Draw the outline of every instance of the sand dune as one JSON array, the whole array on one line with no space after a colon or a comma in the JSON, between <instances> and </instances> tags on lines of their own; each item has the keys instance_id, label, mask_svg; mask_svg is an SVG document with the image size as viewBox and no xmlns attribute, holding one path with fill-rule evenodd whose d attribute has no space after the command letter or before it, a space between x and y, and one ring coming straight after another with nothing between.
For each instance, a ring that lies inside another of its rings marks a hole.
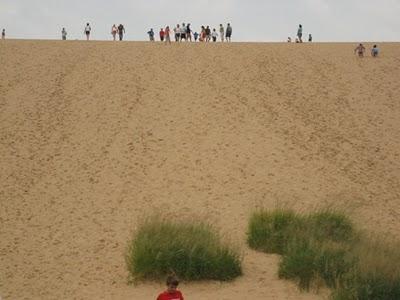
<instances>
[{"instance_id":1,"label":"sand dune","mask_svg":"<svg viewBox=\"0 0 400 300\"><path fill-rule=\"evenodd\" d=\"M359 59L352 54L354 44L174 44L170 46L138 42L24 41L0 41L0 295L5 299L155 299L163 284L151 283L128 286L123 254L132 230L143 215L158 212L177 219L201 216L214 223L232 240L243 247L245 275L232 283L210 283L182 284L181 289L189 299L323 299L325 294L300 293L294 283L277 279L277 256L260 254L245 247L245 232L249 214L256 206L273 207L278 204L306 211L315 207L333 205L346 209L361 227L380 233L398 235L400 228L400 44L381 44L382 57Z\"/></svg>"}]
</instances>

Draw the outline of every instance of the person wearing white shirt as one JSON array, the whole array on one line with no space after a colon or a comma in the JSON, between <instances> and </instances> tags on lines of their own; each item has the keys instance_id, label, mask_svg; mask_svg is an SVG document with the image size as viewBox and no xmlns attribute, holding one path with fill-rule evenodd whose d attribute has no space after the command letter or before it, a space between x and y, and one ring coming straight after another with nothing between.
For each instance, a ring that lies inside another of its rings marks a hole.
<instances>
[{"instance_id":1,"label":"person wearing white shirt","mask_svg":"<svg viewBox=\"0 0 400 300\"><path fill-rule=\"evenodd\" d=\"M220 29L219 27L220 34L221 42L224 42L224 37L225 33L224 28L222 24L220 24Z\"/></svg>"},{"instance_id":2,"label":"person wearing white shirt","mask_svg":"<svg viewBox=\"0 0 400 300\"><path fill-rule=\"evenodd\" d=\"M217 40L218 34L215 28L214 28L211 35L212 37L213 42L216 42Z\"/></svg>"},{"instance_id":3,"label":"person wearing white shirt","mask_svg":"<svg viewBox=\"0 0 400 300\"><path fill-rule=\"evenodd\" d=\"M84 34L85 32L87 40L89 40L90 35L91 31L91 28L89 23L87 23L85 27Z\"/></svg>"}]
</instances>

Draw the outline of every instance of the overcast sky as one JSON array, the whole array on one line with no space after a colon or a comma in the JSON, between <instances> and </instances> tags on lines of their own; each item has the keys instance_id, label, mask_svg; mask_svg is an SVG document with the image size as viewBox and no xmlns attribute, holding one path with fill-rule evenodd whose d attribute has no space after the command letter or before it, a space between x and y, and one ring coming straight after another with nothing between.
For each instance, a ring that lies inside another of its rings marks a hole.
<instances>
[{"instance_id":1,"label":"overcast sky","mask_svg":"<svg viewBox=\"0 0 400 300\"><path fill-rule=\"evenodd\" d=\"M234 41L285 41L288 36L295 37L298 24L303 24L304 34L312 33L315 41L400 41L400 0L206 0L187 1L179 0L60 0L0 0L0 28L6 28L7 38L60 39L62 26L67 29L69 39L82 39L85 22L91 23L93 39L104 40L111 39L111 25L121 23L126 26L126 40L147 40L146 32L152 27L156 32L167 25L173 26L177 23L190 22L193 30L197 31L202 24L217 28L220 23L232 23Z\"/></svg>"}]
</instances>

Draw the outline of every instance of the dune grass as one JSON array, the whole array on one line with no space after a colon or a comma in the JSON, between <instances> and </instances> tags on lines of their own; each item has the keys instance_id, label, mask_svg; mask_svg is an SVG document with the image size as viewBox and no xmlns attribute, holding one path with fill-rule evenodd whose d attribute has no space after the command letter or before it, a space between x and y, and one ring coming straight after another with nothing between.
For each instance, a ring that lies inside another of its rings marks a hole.
<instances>
[{"instance_id":1,"label":"dune grass","mask_svg":"<svg viewBox=\"0 0 400 300\"><path fill-rule=\"evenodd\" d=\"M234 248L226 244L222 243L219 235L209 224L192 222L182 222L180 223L164 220L162 221L147 221L140 225L129 246L126 257L127 266L132 278L141 279L164 280L166 276L172 273L184 280L217 280L224 281L231 280L242 274L240 253Z\"/></svg>"},{"instance_id":2,"label":"dune grass","mask_svg":"<svg viewBox=\"0 0 400 300\"><path fill-rule=\"evenodd\" d=\"M332 299L339 300L362 299L400 299L400 250L400 245L390 247L387 243L372 239L357 231L351 221L345 214L332 210L324 210L302 215L289 210L278 209L273 211L262 210L255 213L250 217L247 242L251 248L268 253L276 253L282 255L278 273L280 278L290 279L296 281L301 289L309 290L313 286L317 287L323 285L333 289Z\"/></svg>"}]
</instances>

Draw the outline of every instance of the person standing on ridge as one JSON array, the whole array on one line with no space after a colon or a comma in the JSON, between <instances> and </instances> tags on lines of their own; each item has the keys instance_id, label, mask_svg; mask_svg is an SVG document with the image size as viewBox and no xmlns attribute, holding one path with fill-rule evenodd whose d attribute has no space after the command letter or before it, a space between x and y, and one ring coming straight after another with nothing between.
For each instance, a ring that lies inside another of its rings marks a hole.
<instances>
[{"instance_id":1,"label":"person standing on ridge","mask_svg":"<svg viewBox=\"0 0 400 300\"><path fill-rule=\"evenodd\" d=\"M215 42L217 41L218 34L215 28L214 28L211 35L212 35L212 39L214 43Z\"/></svg>"},{"instance_id":2,"label":"person standing on ridge","mask_svg":"<svg viewBox=\"0 0 400 300\"><path fill-rule=\"evenodd\" d=\"M2 32L2 39L4 40L6 36L5 29L3 29Z\"/></svg>"},{"instance_id":3,"label":"person standing on ridge","mask_svg":"<svg viewBox=\"0 0 400 300\"><path fill-rule=\"evenodd\" d=\"M121 41L123 40L123 36L125 32L125 29L123 25L121 23L118 27L119 40Z\"/></svg>"},{"instance_id":4,"label":"person standing on ridge","mask_svg":"<svg viewBox=\"0 0 400 300\"><path fill-rule=\"evenodd\" d=\"M87 41L89 41L91 30L90 24L88 22L85 27L84 32L86 35Z\"/></svg>"},{"instance_id":5,"label":"person standing on ridge","mask_svg":"<svg viewBox=\"0 0 400 300\"><path fill-rule=\"evenodd\" d=\"M209 42L211 39L211 30L208 25L205 30L206 38L206 42Z\"/></svg>"},{"instance_id":6,"label":"person standing on ridge","mask_svg":"<svg viewBox=\"0 0 400 300\"><path fill-rule=\"evenodd\" d=\"M67 38L67 32L65 28L62 28L62 33L61 31L62 35L62 40L66 40Z\"/></svg>"},{"instance_id":7,"label":"person standing on ridge","mask_svg":"<svg viewBox=\"0 0 400 300\"><path fill-rule=\"evenodd\" d=\"M165 31L164 32L163 28L161 28L159 34L161 43L162 42L164 41Z\"/></svg>"},{"instance_id":8,"label":"person standing on ridge","mask_svg":"<svg viewBox=\"0 0 400 300\"><path fill-rule=\"evenodd\" d=\"M182 23L182 25L180 29L180 40L181 42L184 38L186 42L186 27L185 23Z\"/></svg>"},{"instance_id":9,"label":"person standing on ridge","mask_svg":"<svg viewBox=\"0 0 400 300\"><path fill-rule=\"evenodd\" d=\"M225 34L226 40L227 42L231 42L232 28L229 22L227 25L226 32L226 36Z\"/></svg>"},{"instance_id":10,"label":"person standing on ridge","mask_svg":"<svg viewBox=\"0 0 400 300\"><path fill-rule=\"evenodd\" d=\"M180 38L180 26L178 23L177 25L174 29L175 38L175 42L179 42Z\"/></svg>"},{"instance_id":11,"label":"person standing on ridge","mask_svg":"<svg viewBox=\"0 0 400 300\"><path fill-rule=\"evenodd\" d=\"M192 40L192 35L191 33L192 31L190 27L191 24L189 22L186 27L186 41L189 41L189 39L191 43Z\"/></svg>"},{"instance_id":12,"label":"person standing on ridge","mask_svg":"<svg viewBox=\"0 0 400 300\"><path fill-rule=\"evenodd\" d=\"M303 29L301 24L300 23L298 28L297 35L297 36L299 40L300 43L304 42L302 40L302 35Z\"/></svg>"},{"instance_id":13,"label":"person standing on ridge","mask_svg":"<svg viewBox=\"0 0 400 300\"><path fill-rule=\"evenodd\" d=\"M309 34L308 41L308 42L312 42L313 39L311 34Z\"/></svg>"},{"instance_id":14,"label":"person standing on ridge","mask_svg":"<svg viewBox=\"0 0 400 300\"><path fill-rule=\"evenodd\" d=\"M224 42L224 38L225 34L224 28L222 24L220 24L220 29L219 27L220 34L221 42Z\"/></svg>"},{"instance_id":15,"label":"person standing on ridge","mask_svg":"<svg viewBox=\"0 0 400 300\"><path fill-rule=\"evenodd\" d=\"M116 25L114 23L111 30L111 33L113 37L113 41L117 40L116 39L116 35L118 31L118 29Z\"/></svg>"},{"instance_id":16,"label":"person standing on ridge","mask_svg":"<svg viewBox=\"0 0 400 300\"><path fill-rule=\"evenodd\" d=\"M169 27L170 26L166 26L164 33L165 33L165 39L166 43L170 43L169 44L171 43L171 39L170 37L171 31Z\"/></svg>"},{"instance_id":17,"label":"person standing on ridge","mask_svg":"<svg viewBox=\"0 0 400 300\"><path fill-rule=\"evenodd\" d=\"M152 28L151 27L150 31L147 32L147 33L149 36L150 41L153 42L154 42L154 32Z\"/></svg>"}]
</instances>

